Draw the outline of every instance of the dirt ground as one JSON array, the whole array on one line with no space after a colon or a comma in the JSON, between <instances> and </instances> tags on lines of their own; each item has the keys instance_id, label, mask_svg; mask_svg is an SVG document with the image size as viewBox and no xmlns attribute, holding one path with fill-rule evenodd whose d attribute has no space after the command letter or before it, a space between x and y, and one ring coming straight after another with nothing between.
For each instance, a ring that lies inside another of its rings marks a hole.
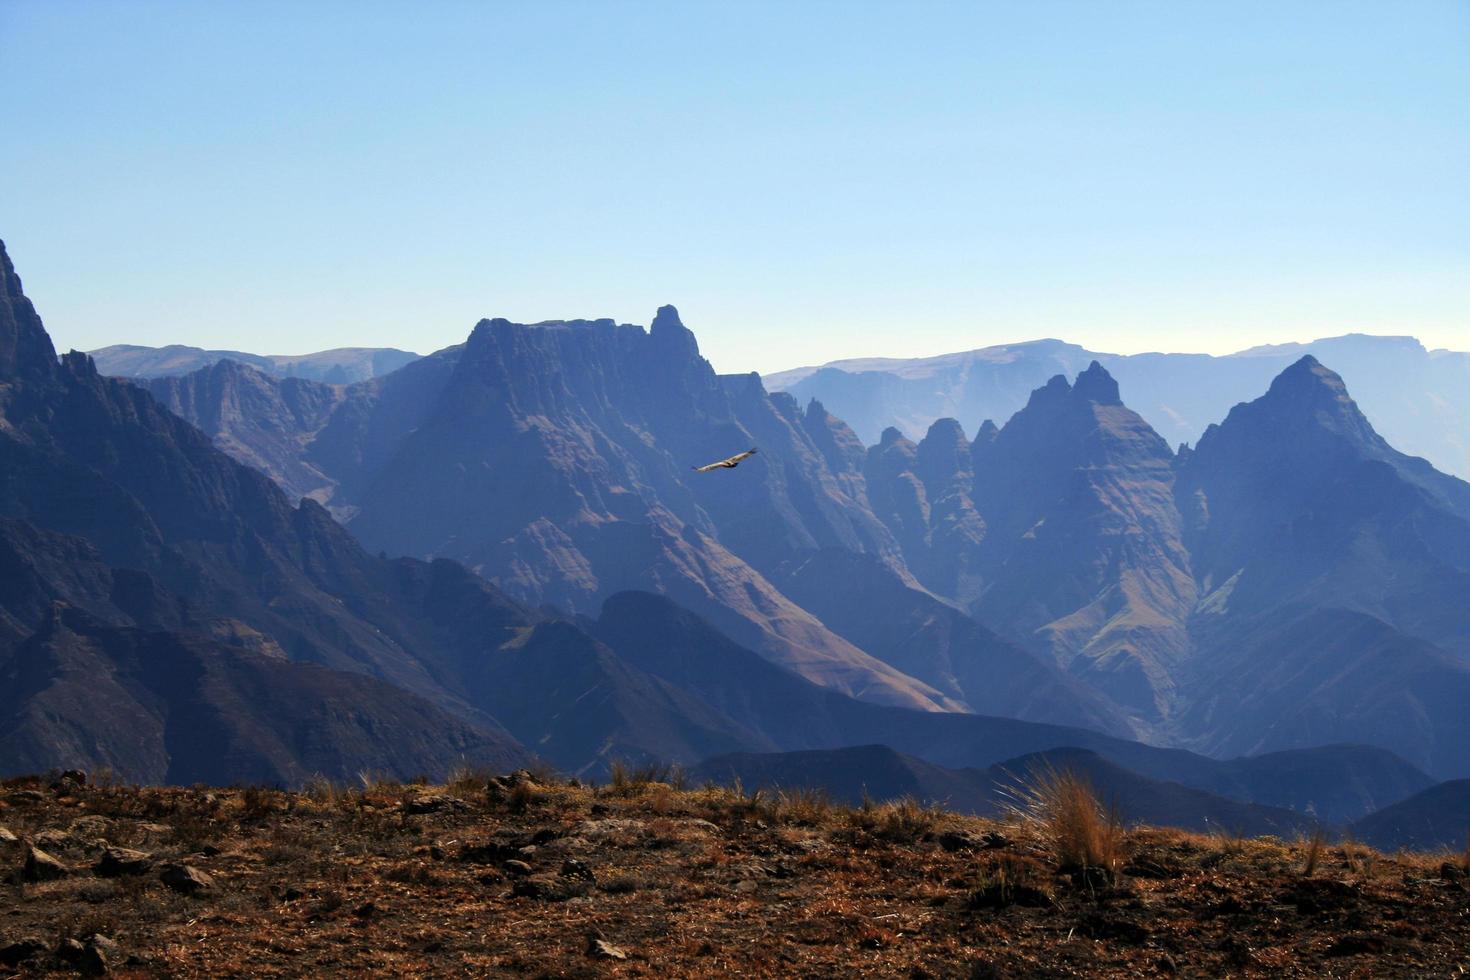
<instances>
[{"instance_id":1,"label":"dirt ground","mask_svg":"<svg viewBox=\"0 0 1470 980\"><path fill-rule=\"evenodd\" d=\"M1446 977L1470 973L1470 886L1465 855L1385 855L1352 845L1217 838L1142 827L1121 833L1110 867L1066 865L1047 827L1022 820L998 824L904 802L843 809L814 796L683 788L635 776L598 789L523 773L509 778L466 775L448 786L373 784L348 790L324 784L302 791L115 787L79 777L9 780L0 789L0 976L91 973L133 977L354 976L684 976L1143 977L1155 976Z\"/></svg>"}]
</instances>

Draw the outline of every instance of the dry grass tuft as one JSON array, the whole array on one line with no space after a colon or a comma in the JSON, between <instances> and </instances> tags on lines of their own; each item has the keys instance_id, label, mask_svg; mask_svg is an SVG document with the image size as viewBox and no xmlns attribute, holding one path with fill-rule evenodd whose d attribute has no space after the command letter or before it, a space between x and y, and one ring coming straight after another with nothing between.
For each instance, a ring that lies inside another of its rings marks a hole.
<instances>
[{"instance_id":1,"label":"dry grass tuft","mask_svg":"<svg viewBox=\"0 0 1470 980\"><path fill-rule=\"evenodd\" d=\"M778 792L775 804L777 819L802 826L817 827L823 826L831 820L834 809L833 803L824 789L801 788Z\"/></svg>"},{"instance_id":2,"label":"dry grass tuft","mask_svg":"<svg viewBox=\"0 0 1470 980\"><path fill-rule=\"evenodd\" d=\"M1012 791L1014 813L1036 828L1062 870L1101 869L1112 876L1121 864L1122 843L1124 835L1121 820L1114 808L1104 808L1087 779L1071 770L1046 766L1034 770L1029 777Z\"/></svg>"},{"instance_id":3,"label":"dry grass tuft","mask_svg":"<svg viewBox=\"0 0 1470 980\"><path fill-rule=\"evenodd\" d=\"M653 785L669 785L674 778L684 780L681 769L662 763L646 763L635 766L622 759L614 759L610 765L607 788L614 796L625 797L639 797Z\"/></svg>"},{"instance_id":4,"label":"dry grass tuft","mask_svg":"<svg viewBox=\"0 0 1470 980\"><path fill-rule=\"evenodd\" d=\"M458 796L468 796L483 791L492 776L498 775L485 767L461 763L450 770L446 778L446 791Z\"/></svg>"},{"instance_id":5,"label":"dry grass tuft","mask_svg":"<svg viewBox=\"0 0 1470 980\"><path fill-rule=\"evenodd\" d=\"M1318 826L1307 843L1306 857L1303 872L1303 877L1309 877L1315 873L1320 862L1325 842L1325 832L1322 827Z\"/></svg>"}]
</instances>

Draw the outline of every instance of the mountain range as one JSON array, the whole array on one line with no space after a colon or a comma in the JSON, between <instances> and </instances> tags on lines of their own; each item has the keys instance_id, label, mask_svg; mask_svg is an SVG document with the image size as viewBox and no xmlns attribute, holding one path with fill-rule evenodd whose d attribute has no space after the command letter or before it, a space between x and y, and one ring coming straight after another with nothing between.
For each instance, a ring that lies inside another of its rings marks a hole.
<instances>
[{"instance_id":1,"label":"mountain range","mask_svg":"<svg viewBox=\"0 0 1470 980\"><path fill-rule=\"evenodd\" d=\"M1026 403L1029 393L1057 374L1074 376L1095 360L1119 381L1133 407L1172 445L1195 442L1209 425L1221 419L1233 405L1264 389L1275 375L1307 354L1332 367L1346 380L1376 428L1398 449L1429 459L1443 471L1470 480L1470 353L1426 349L1415 338L1351 334L1308 342L1257 347L1226 356L1157 353L1121 355L1098 352L1058 340L1001 345L965 352L913 359L873 358L844 360L767 374L763 380L769 390L789 392L803 403L814 398L845 419L867 444L877 442L883 429L892 426L917 441L937 418L957 418L973 426L992 419L1002 423Z\"/></svg>"},{"instance_id":2,"label":"mountain range","mask_svg":"<svg viewBox=\"0 0 1470 980\"><path fill-rule=\"evenodd\" d=\"M1464 587L1470 572L1470 487L1390 448L1356 408L1341 379L1311 356L1292 362L1256 401L1238 406L1191 449L1177 453L1133 410L1101 363L1039 386L1003 428L938 420L918 443L891 429L871 448L827 408L766 391L756 375L717 375L671 306L646 329L607 321L480 322L465 342L350 386L274 376L228 358L178 378L111 379L80 353L57 357L6 256L0 326L0 612L0 753L6 771L101 764L143 779L299 781L309 774L441 772L458 763L511 766L535 759L594 776L618 758L682 762L826 752L870 745L938 769L981 772L1039 752L1065 758L1179 823L1231 812L1243 826L1287 825L1269 807L1344 824L1470 770L1461 717L1470 670ZM690 467L754 445L761 451L735 470L699 475Z\"/></svg>"},{"instance_id":3,"label":"mountain range","mask_svg":"<svg viewBox=\"0 0 1470 980\"><path fill-rule=\"evenodd\" d=\"M112 376L148 379L182 375L227 360L246 364L274 377L288 378L295 377L335 384L348 384L387 374L419 358L418 354L391 348L341 348L300 355L262 355L230 350L210 350L182 345L151 347L132 345L114 345L89 352L101 373Z\"/></svg>"},{"instance_id":4,"label":"mountain range","mask_svg":"<svg viewBox=\"0 0 1470 980\"><path fill-rule=\"evenodd\" d=\"M872 701L927 710L975 711L1084 727L1212 752L1257 752L1349 741L1376 743L1445 778L1470 772L1459 720L1470 659L1470 487L1389 446L1355 405L1341 377L1308 353L1289 363L1254 401L1242 403L1177 453L1124 399L1120 384L1100 362L1038 386L1003 426L983 425L971 439L956 419L938 419L917 443L891 427L870 447L819 401L800 409L788 395L766 393L757 377L716 375L671 307L663 308L649 330L607 321L481 322L467 340L385 377L338 390L269 378L229 361L188 376L149 382L158 399L210 432L217 444L299 492L302 467L317 481L311 492L372 549L460 560L522 602L593 615L608 597L630 589L660 592L699 613L741 644L817 683ZM688 466L755 443L762 451L734 473L692 474Z\"/></svg>"}]
</instances>

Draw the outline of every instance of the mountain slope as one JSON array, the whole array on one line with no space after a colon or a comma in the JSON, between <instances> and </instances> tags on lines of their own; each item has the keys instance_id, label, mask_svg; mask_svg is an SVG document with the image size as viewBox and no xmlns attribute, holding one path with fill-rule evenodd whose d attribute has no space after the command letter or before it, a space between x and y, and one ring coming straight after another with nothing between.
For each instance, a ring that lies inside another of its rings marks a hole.
<instances>
[{"instance_id":1,"label":"mountain slope","mask_svg":"<svg viewBox=\"0 0 1470 980\"><path fill-rule=\"evenodd\" d=\"M1170 781L1231 799L1318 814L1318 818L1341 824L1431 785L1431 778L1390 753L1362 746L1336 746L1222 761L1179 750L1158 748L1088 730L978 715L914 711L866 703L815 685L768 662L719 634L706 621L659 596L630 593L610 598L598 620L581 620L584 626L631 667L665 681L707 705L706 714L764 734L782 751L825 750L877 744L942 767L983 769L1023 755L1066 748L1090 749L1111 763L1150 779ZM528 731L516 733L533 748L540 742ZM527 705L527 713L553 716Z\"/></svg>"},{"instance_id":2,"label":"mountain slope","mask_svg":"<svg viewBox=\"0 0 1470 980\"><path fill-rule=\"evenodd\" d=\"M441 776L458 763L504 770L526 764L533 757L507 736L466 724L426 701L369 677L289 662L224 644L196 633L152 631L105 625L80 612L63 607L27 639L0 656L0 776L59 768L108 769L131 781L181 784L234 782L297 785L316 775L347 782L364 772Z\"/></svg>"},{"instance_id":3,"label":"mountain slope","mask_svg":"<svg viewBox=\"0 0 1470 980\"><path fill-rule=\"evenodd\" d=\"M1004 814L1019 798L1017 788L1043 771L1067 771L1086 779L1100 798L1115 808L1124 823L1145 823L1201 831L1221 831L1256 836L1267 834L1288 836L1311 829L1310 817L1282 809L1240 802L1168 781L1147 779L1106 761L1093 751L1064 749L1012 758L985 769L948 769L875 745L829 751L727 755L705 761L692 776L727 784L737 781L746 788L822 789L838 802L856 806L866 799L881 801L906 797L967 813L990 816Z\"/></svg>"},{"instance_id":4,"label":"mountain slope","mask_svg":"<svg viewBox=\"0 0 1470 980\"><path fill-rule=\"evenodd\" d=\"M101 377L85 354L59 359L0 245L0 368L0 517L6 518L3 560L8 569L0 641L19 650L46 624L53 600L76 601L106 629L139 627L125 642L68 642L54 652L93 660L150 645L186 650L197 662L230 663L214 642L256 653L270 652L388 681L405 691L339 674L265 671L314 690L336 683L345 692L371 692L378 706L362 718L378 717L413 750L438 744L446 766L470 740L525 758L493 720L463 699L464 663L494 636L455 634L459 623L535 618L456 566L371 558L314 502L294 509L273 482L215 450L206 438L131 384ZM366 739L337 753L404 764L417 755L386 756L365 737L371 728L346 724L332 729L334 739L357 733ZM309 698L278 702L270 725L284 731L303 721ZM466 732L439 744L426 732L438 729ZM128 722L102 713L92 721L126 730ZM315 758L298 742L300 767ZM426 711L421 698L443 710ZM288 759L271 762L284 773Z\"/></svg>"},{"instance_id":5,"label":"mountain slope","mask_svg":"<svg viewBox=\"0 0 1470 980\"><path fill-rule=\"evenodd\" d=\"M461 559L521 599L585 612L623 588L664 591L772 659L841 690L892 703L935 708L954 706L935 690L898 672L841 639L778 591L765 573L794 551L832 545L897 556L887 529L845 493L790 400L770 399L752 377L720 378L699 355L693 336L666 306L649 330L605 321L519 325L496 319L477 326L437 391L423 391L419 425L378 454L376 469L345 485L333 501L368 547ZM690 465L755 444L763 450L735 471L692 475ZM346 427L328 427L312 452L321 459L333 455L327 440L354 441ZM383 398L395 387L396 374L379 387Z\"/></svg>"},{"instance_id":6,"label":"mountain slope","mask_svg":"<svg viewBox=\"0 0 1470 980\"><path fill-rule=\"evenodd\" d=\"M1470 779L1460 779L1439 784L1357 821L1351 828L1354 838L1386 851L1402 848L1425 850L1444 849L1459 852L1470 848Z\"/></svg>"},{"instance_id":7,"label":"mountain slope","mask_svg":"<svg viewBox=\"0 0 1470 980\"><path fill-rule=\"evenodd\" d=\"M158 402L205 433L222 451L270 476L293 500L310 495L321 501L329 500L336 481L305 459L305 448L328 422L344 397L342 388L296 377L274 379L254 368L228 358L185 375L154 378L145 385Z\"/></svg>"},{"instance_id":8,"label":"mountain slope","mask_svg":"<svg viewBox=\"0 0 1470 980\"><path fill-rule=\"evenodd\" d=\"M963 702L971 712L1087 727L1114 734L1130 734L1128 723L1108 700L1048 662L997 636L972 618L926 592L907 584L873 556L835 549L825 549L793 560L773 577L782 591L843 637L892 666Z\"/></svg>"}]
</instances>

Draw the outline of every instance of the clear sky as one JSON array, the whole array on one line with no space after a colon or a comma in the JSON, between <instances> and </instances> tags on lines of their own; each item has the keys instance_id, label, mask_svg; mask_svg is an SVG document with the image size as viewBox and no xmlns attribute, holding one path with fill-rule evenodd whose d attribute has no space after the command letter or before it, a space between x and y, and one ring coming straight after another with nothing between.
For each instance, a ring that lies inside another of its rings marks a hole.
<instances>
[{"instance_id":1,"label":"clear sky","mask_svg":"<svg viewBox=\"0 0 1470 980\"><path fill-rule=\"evenodd\" d=\"M525 320L609 316L646 325L658 304L676 303L719 371L770 370L858 355L917 356L1053 335L1101 350L1225 350L1355 331L1417 335L1429 345L1470 349L1470 2L1350 2L672 3L173 3L0 0L0 233L60 348L179 342L279 354L358 344L430 350L460 341L481 316Z\"/></svg>"}]
</instances>

